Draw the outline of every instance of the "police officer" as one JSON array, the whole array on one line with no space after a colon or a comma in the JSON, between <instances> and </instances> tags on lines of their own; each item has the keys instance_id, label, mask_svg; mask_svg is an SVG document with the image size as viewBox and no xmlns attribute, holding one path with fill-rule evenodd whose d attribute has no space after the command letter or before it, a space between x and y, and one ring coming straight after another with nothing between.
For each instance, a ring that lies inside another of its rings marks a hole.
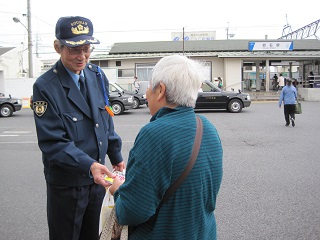
<instances>
[{"instance_id":1,"label":"police officer","mask_svg":"<svg viewBox=\"0 0 320 240\"><path fill-rule=\"evenodd\" d=\"M114 130L112 115L108 101L109 89L108 79L98 66L88 63L92 49L91 44L99 44L98 40L93 37L93 26L91 20L78 16L73 17L61 17L56 24L56 39L54 43L54 47L60 58L52 68L37 79L33 86L33 107L39 147L41 151L47 188L47 216L50 240L94 240L99 238L99 219L101 207L107 184L104 179L105 175L114 177L113 173L109 171L105 165L105 159L107 154L115 170L122 171L125 167L121 153L122 143L121 139Z\"/></svg>"}]
</instances>

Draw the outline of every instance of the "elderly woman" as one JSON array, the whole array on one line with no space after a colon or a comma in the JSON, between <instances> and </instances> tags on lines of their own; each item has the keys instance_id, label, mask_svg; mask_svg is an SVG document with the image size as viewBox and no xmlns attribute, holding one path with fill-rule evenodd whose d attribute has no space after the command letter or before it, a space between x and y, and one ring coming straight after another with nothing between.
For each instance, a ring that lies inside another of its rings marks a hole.
<instances>
[{"instance_id":1,"label":"elderly woman","mask_svg":"<svg viewBox=\"0 0 320 240\"><path fill-rule=\"evenodd\" d=\"M222 178L222 160L223 152L221 142L216 129L204 116L200 116L203 124L203 134L199 153L194 166L189 175L176 191L171 195L165 203L159 206L165 192L179 176L187 164L192 150L196 132L196 115L193 108L197 98L198 90L203 80L201 67L198 63L183 56L169 56L161 59L154 68L152 78L146 93L150 112L152 116L150 122L141 129L130 152L126 172L126 179L123 183L117 177L109 191L114 195L117 219L120 224L129 226L129 239L192 239L211 240L216 239L216 222L214 212L216 205L216 201Z\"/></svg>"}]
</instances>

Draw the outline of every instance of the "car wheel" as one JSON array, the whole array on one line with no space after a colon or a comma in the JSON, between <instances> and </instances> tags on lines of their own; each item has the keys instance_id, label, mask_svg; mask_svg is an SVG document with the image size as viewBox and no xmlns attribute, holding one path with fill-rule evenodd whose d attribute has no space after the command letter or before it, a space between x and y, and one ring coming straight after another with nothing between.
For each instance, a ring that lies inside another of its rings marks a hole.
<instances>
[{"instance_id":1,"label":"car wheel","mask_svg":"<svg viewBox=\"0 0 320 240\"><path fill-rule=\"evenodd\" d=\"M8 105L9 104L5 104L1 106L0 112L0 116L3 117L8 117L12 116L13 112L13 110L12 106Z\"/></svg>"},{"instance_id":2,"label":"car wheel","mask_svg":"<svg viewBox=\"0 0 320 240\"><path fill-rule=\"evenodd\" d=\"M133 108L134 109L135 109L139 108L140 104L139 100L136 98L134 98L133 103L134 101Z\"/></svg>"},{"instance_id":3,"label":"car wheel","mask_svg":"<svg viewBox=\"0 0 320 240\"><path fill-rule=\"evenodd\" d=\"M124 108L122 104L117 102L113 103L111 105L113 113L116 115L122 114L124 112Z\"/></svg>"},{"instance_id":4,"label":"car wheel","mask_svg":"<svg viewBox=\"0 0 320 240\"><path fill-rule=\"evenodd\" d=\"M242 104L240 100L236 99L232 99L232 101L231 99L228 105L228 110L233 113L237 113L241 111L242 109Z\"/></svg>"}]
</instances>

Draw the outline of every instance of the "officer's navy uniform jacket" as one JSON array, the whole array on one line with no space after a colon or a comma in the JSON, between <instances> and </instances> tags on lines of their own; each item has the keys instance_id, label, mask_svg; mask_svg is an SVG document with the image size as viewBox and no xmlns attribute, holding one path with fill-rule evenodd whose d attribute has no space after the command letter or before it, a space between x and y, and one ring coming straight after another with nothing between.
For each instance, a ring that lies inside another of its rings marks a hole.
<instances>
[{"instance_id":1,"label":"officer's navy uniform jacket","mask_svg":"<svg viewBox=\"0 0 320 240\"><path fill-rule=\"evenodd\" d=\"M84 70L88 95L88 103L83 97L78 88L60 60L59 60L53 68L38 78L33 86L33 108L35 115L35 123L37 127L38 144L42 152L45 178L47 182L57 185L72 186L70 187L90 185L94 182L90 172L90 167L94 161L105 164L106 153L114 166L123 160L121 154L122 142L120 138L115 132L112 118L105 109L104 93L99 75L97 66L92 64L87 64ZM101 72L107 96L109 96L108 81L103 72Z\"/></svg>"}]
</instances>

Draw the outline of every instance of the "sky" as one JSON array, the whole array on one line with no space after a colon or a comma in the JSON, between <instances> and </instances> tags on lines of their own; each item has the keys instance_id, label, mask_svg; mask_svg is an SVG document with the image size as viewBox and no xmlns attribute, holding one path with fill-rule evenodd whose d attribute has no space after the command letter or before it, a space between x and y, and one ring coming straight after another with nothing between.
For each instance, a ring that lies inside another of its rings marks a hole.
<instances>
[{"instance_id":1,"label":"sky","mask_svg":"<svg viewBox=\"0 0 320 240\"><path fill-rule=\"evenodd\" d=\"M279 39L284 32L288 34L290 29L294 31L320 19L319 9L314 0L306 0L293 5L293 1L284 0L254 1L246 1L226 0L217 2L212 0L199 0L192 2L183 0L163 0L159 1L141 0L124 0L120 1L96 0L80 0L76 1L58 0L51 1L39 0L29 0L31 8L33 51L39 53L38 57L44 58L54 52L53 47L55 25L58 19L63 16L82 16L88 18L93 22L94 30L94 35L101 43L96 50L105 51L113 44L119 42L171 41L171 32L178 32L183 30L187 32L204 31L215 31L217 40L227 40L227 33L235 35L228 39L265 39L266 35L270 39ZM27 27L27 18L22 15L27 13L27 0L13 0L7 1L1 0L0 5L0 46L8 46L19 47L24 51L27 47L27 30L21 24L13 22L12 17L18 17L22 23Z\"/></svg>"}]
</instances>

